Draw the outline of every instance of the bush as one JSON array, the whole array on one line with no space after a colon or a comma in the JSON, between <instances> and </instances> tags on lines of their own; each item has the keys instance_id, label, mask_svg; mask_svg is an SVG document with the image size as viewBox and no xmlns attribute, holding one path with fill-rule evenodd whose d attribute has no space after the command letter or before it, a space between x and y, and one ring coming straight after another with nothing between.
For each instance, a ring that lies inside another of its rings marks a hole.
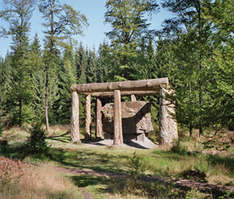
<instances>
[{"instance_id":1,"label":"bush","mask_svg":"<svg viewBox=\"0 0 234 199\"><path fill-rule=\"evenodd\" d=\"M0 123L0 137L2 135L3 129L2 125Z\"/></svg>"},{"instance_id":2,"label":"bush","mask_svg":"<svg viewBox=\"0 0 234 199\"><path fill-rule=\"evenodd\" d=\"M41 126L37 124L31 129L30 134L31 134L29 138L28 142L26 146L29 153L34 155L35 154L43 154L47 153L48 149L48 144L47 146L46 140L45 131L41 129Z\"/></svg>"},{"instance_id":3,"label":"bush","mask_svg":"<svg viewBox=\"0 0 234 199\"><path fill-rule=\"evenodd\" d=\"M184 171L179 175L182 177L186 179L194 180L198 182L207 182L206 177L207 177L205 173L206 172L204 172L200 170L195 168L196 169L189 169Z\"/></svg>"},{"instance_id":4,"label":"bush","mask_svg":"<svg viewBox=\"0 0 234 199\"><path fill-rule=\"evenodd\" d=\"M189 154L185 146L183 146L180 142L179 140L175 145L173 145L172 149L171 147L171 152L176 153L182 155L188 155Z\"/></svg>"},{"instance_id":5,"label":"bush","mask_svg":"<svg viewBox=\"0 0 234 199\"><path fill-rule=\"evenodd\" d=\"M14 161L7 158L2 157L1 159L0 157L0 192L9 187L17 183L19 183L18 182L20 178L23 174L23 165L21 161Z\"/></svg>"},{"instance_id":6,"label":"bush","mask_svg":"<svg viewBox=\"0 0 234 199\"><path fill-rule=\"evenodd\" d=\"M147 168L146 169L146 164L144 160L134 152L131 158L130 158L128 163L130 174L133 179L137 179L142 175L143 175Z\"/></svg>"},{"instance_id":7,"label":"bush","mask_svg":"<svg viewBox=\"0 0 234 199\"><path fill-rule=\"evenodd\" d=\"M4 139L2 140L0 140L0 152L4 152L3 153L7 152L9 146L8 145L8 141Z\"/></svg>"}]
</instances>

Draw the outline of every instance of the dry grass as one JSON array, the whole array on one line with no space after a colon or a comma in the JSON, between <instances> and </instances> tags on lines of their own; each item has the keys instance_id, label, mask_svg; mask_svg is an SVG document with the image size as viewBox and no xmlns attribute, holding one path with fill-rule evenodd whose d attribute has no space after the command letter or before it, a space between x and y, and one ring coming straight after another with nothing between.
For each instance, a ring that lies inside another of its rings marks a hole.
<instances>
[{"instance_id":1,"label":"dry grass","mask_svg":"<svg viewBox=\"0 0 234 199\"><path fill-rule=\"evenodd\" d=\"M55 171L55 169L48 165L45 164L40 166L24 165L23 168L23 175L18 179L17 183L9 183L3 187L0 193L0 199L24 199L28 198L39 199L59 199L57 198L70 199L77 198L78 191L76 186L72 184L69 180L64 177L59 173Z\"/></svg>"},{"instance_id":2,"label":"dry grass","mask_svg":"<svg viewBox=\"0 0 234 199\"><path fill-rule=\"evenodd\" d=\"M145 162L147 166L143 174L149 174L153 176L169 177L177 179L184 171L197 170L206 174L206 179L208 183L217 184L234 184L233 171L233 144L224 152L216 150L213 146L209 151L215 151L215 154L205 152L205 148L203 143L207 138L200 138L196 137L191 138L187 137L182 138L180 144L174 151L167 148L159 148L156 150L144 150L120 147L106 146L89 146L85 144L77 145L69 143L69 135L65 134L69 130L69 126L58 126L51 127L47 141L50 146L49 155L46 160L50 162L50 164L79 169L87 168L91 170L99 170L109 172L120 173L129 171L129 162L134 152ZM72 178L73 184L54 170L50 165L42 165L38 167L31 166L25 170L26 174L21 178L19 183L10 187L12 189L5 190L6 196L0 193L0 199L23 198L45 198L58 199L62 197L63 199L70 198L83 198L74 196L74 192L77 192L77 187L85 187L85 190L91 193L95 198L126 199L166 198L177 195L173 198L180 198L176 193L181 194L179 190L169 187L162 187L148 182L147 187L144 182L138 190L133 182L126 179L113 181L105 179L98 179L94 176L79 176L77 175ZM195 190L191 190L184 194L181 198L205 198L206 196ZM13 135L18 131L21 135L26 136L27 134L22 134L23 130L15 128L4 133L6 137ZM225 134L225 137L233 140L233 134ZM218 147L223 145L223 137L220 142L216 141ZM35 159L28 156L28 163Z\"/></svg>"},{"instance_id":3,"label":"dry grass","mask_svg":"<svg viewBox=\"0 0 234 199\"><path fill-rule=\"evenodd\" d=\"M108 197L109 199L147 199L148 197L134 195L132 194L128 194L124 195L124 198L123 197L123 195L119 194L110 195L110 193Z\"/></svg>"},{"instance_id":4,"label":"dry grass","mask_svg":"<svg viewBox=\"0 0 234 199\"><path fill-rule=\"evenodd\" d=\"M14 143L22 143L26 141L29 136L29 134L26 130L19 127L12 127L12 128L5 130L2 132L1 138L4 139L8 140L8 142L9 144Z\"/></svg>"}]
</instances>

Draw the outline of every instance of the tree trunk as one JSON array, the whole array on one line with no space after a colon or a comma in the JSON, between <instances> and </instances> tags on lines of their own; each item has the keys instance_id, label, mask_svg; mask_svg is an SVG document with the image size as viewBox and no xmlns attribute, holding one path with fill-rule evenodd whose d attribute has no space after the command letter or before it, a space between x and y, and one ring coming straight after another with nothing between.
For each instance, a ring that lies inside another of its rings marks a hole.
<instances>
[{"instance_id":1,"label":"tree trunk","mask_svg":"<svg viewBox=\"0 0 234 199\"><path fill-rule=\"evenodd\" d=\"M78 93L74 91L73 93L72 91L72 110L71 127L71 138L73 143L79 143L77 144L81 143L80 139L80 135L79 120L79 98Z\"/></svg>"},{"instance_id":2,"label":"tree trunk","mask_svg":"<svg viewBox=\"0 0 234 199\"><path fill-rule=\"evenodd\" d=\"M90 131L91 121L91 95L87 95L86 98L86 110L85 108L86 112L86 124L85 128L86 134L86 136L89 140L91 137Z\"/></svg>"},{"instance_id":3,"label":"tree trunk","mask_svg":"<svg viewBox=\"0 0 234 199\"><path fill-rule=\"evenodd\" d=\"M102 107L102 103L100 99L98 98L97 97L96 106L96 138L101 138L103 137L102 132L102 115L101 111Z\"/></svg>"},{"instance_id":4,"label":"tree trunk","mask_svg":"<svg viewBox=\"0 0 234 199\"><path fill-rule=\"evenodd\" d=\"M200 108L199 123L199 136L203 134L203 130L202 119L202 112L203 100L202 83L202 79L201 79L203 67L202 64L202 50L201 45L199 49L199 68L200 72L199 83L199 104ZM200 1L197 1L198 18L198 22L199 30L198 34L199 40L199 44L201 44L202 40L202 28L201 11L201 5Z\"/></svg>"},{"instance_id":5,"label":"tree trunk","mask_svg":"<svg viewBox=\"0 0 234 199\"><path fill-rule=\"evenodd\" d=\"M131 100L132 102L136 102L137 100L136 101L136 96L135 95L131 95Z\"/></svg>"},{"instance_id":6,"label":"tree trunk","mask_svg":"<svg viewBox=\"0 0 234 199\"><path fill-rule=\"evenodd\" d=\"M49 87L48 89L49 84L48 81L49 83L48 72L48 66L46 66L46 74L45 89L46 89L45 96L45 112L46 126L46 131L49 131L49 125L48 110L49 106L48 102L49 92Z\"/></svg>"},{"instance_id":7,"label":"tree trunk","mask_svg":"<svg viewBox=\"0 0 234 199\"><path fill-rule=\"evenodd\" d=\"M115 90L114 93L114 140L113 144L116 145L123 144L122 126L122 119L121 102L121 95L120 90Z\"/></svg>"}]
</instances>

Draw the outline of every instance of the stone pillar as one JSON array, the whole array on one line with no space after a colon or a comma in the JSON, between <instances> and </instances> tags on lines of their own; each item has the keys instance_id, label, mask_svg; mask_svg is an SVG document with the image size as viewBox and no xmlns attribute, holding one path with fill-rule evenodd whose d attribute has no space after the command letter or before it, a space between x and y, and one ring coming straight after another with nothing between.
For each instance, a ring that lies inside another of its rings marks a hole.
<instances>
[{"instance_id":1,"label":"stone pillar","mask_svg":"<svg viewBox=\"0 0 234 199\"><path fill-rule=\"evenodd\" d=\"M80 138L79 120L79 96L77 92L75 91L73 91L72 94L72 110L71 127L71 138L73 143L81 143Z\"/></svg>"},{"instance_id":2,"label":"stone pillar","mask_svg":"<svg viewBox=\"0 0 234 199\"><path fill-rule=\"evenodd\" d=\"M122 120L121 103L121 95L120 90L115 90L114 93L114 139L113 144L116 145L123 144L122 126Z\"/></svg>"},{"instance_id":3,"label":"stone pillar","mask_svg":"<svg viewBox=\"0 0 234 199\"><path fill-rule=\"evenodd\" d=\"M87 138L90 138L91 136L90 132L91 120L91 95L87 95L86 98L86 112L85 116L86 120L85 130Z\"/></svg>"},{"instance_id":4,"label":"stone pillar","mask_svg":"<svg viewBox=\"0 0 234 199\"><path fill-rule=\"evenodd\" d=\"M137 101L136 98L136 96L135 95L131 95L131 101L133 102Z\"/></svg>"},{"instance_id":5,"label":"stone pillar","mask_svg":"<svg viewBox=\"0 0 234 199\"><path fill-rule=\"evenodd\" d=\"M96 100L96 138L103 138L102 131L102 115L101 111L102 107L102 103L100 99L98 97Z\"/></svg>"},{"instance_id":6,"label":"stone pillar","mask_svg":"<svg viewBox=\"0 0 234 199\"><path fill-rule=\"evenodd\" d=\"M178 135L177 124L175 118L175 106L167 97L172 94L172 90L167 89L162 87L160 91L160 124L159 128L160 132L160 141L162 145L171 145L178 141Z\"/></svg>"}]
</instances>

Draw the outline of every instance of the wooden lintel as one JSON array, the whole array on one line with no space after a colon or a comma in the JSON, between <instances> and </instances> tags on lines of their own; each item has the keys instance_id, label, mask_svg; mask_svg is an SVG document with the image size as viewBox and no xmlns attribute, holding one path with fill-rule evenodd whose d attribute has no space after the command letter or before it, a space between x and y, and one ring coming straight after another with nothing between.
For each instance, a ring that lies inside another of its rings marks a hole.
<instances>
[{"instance_id":1,"label":"wooden lintel","mask_svg":"<svg viewBox=\"0 0 234 199\"><path fill-rule=\"evenodd\" d=\"M73 91L77 91L78 93L91 92L108 92L116 90L124 91L141 90L150 90L148 89L155 90L156 88L160 88L163 84L167 85L170 83L169 82L168 78L160 78L156 79L141 80L131 81L114 82L104 83L99 83L79 84L74 84L71 86L71 90Z\"/></svg>"},{"instance_id":2,"label":"wooden lintel","mask_svg":"<svg viewBox=\"0 0 234 199\"><path fill-rule=\"evenodd\" d=\"M147 90L131 91L121 91L121 96L139 95L153 95L157 93L159 93L159 89L154 89L156 90ZM85 95L90 95L94 97L110 97L114 95L114 92L81 92L83 93L79 93Z\"/></svg>"}]
</instances>

